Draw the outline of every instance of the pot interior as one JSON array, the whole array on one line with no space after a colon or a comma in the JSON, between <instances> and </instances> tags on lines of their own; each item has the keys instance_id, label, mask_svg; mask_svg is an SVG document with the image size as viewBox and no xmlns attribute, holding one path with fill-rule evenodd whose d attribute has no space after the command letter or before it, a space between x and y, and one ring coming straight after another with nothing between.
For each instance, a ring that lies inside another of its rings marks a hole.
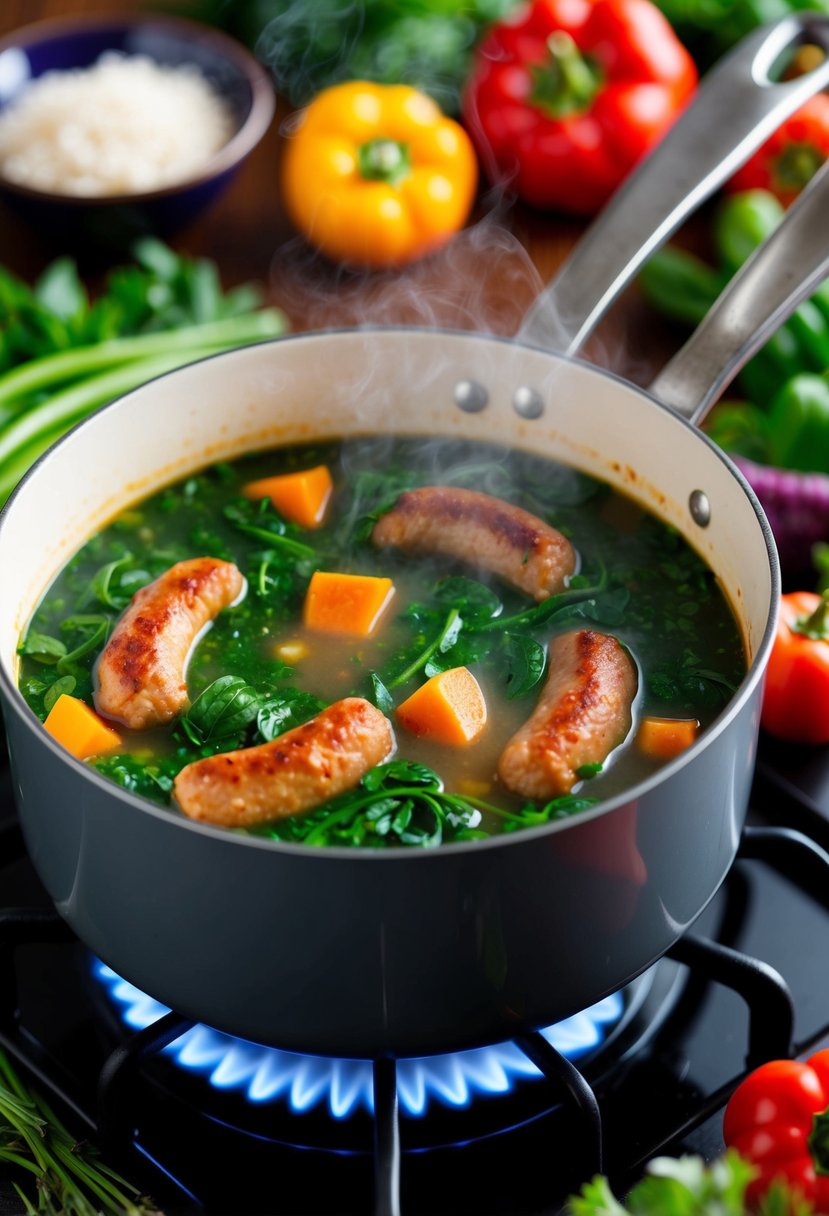
<instances>
[{"instance_id":1,"label":"pot interior","mask_svg":"<svg viewBox=\"0 0 829 1216\"><path fill-rule=\"evenodd\" d=\"M632 386L589 366L505 341L471 334L407 330L362 330L304 335L217 356L159 378L113 403L79 426L44 457L16 491L0 521L0 567L4 576L0 605L0 661L5 680L15 683L18 640L41 595L61 566L89 536L129 504L211 462L278 445L371 433L467 438L506 444L566 462L613 484L675 526L714 568L740 622L750 660L760 663L776 594L776 559L765 519L723 455L686 423ZM474 412L460 407L467 380L485 391L486 404ZM701 491L710 505L710 523L703 528L693 519L689 503ZM519 404L540 416L524 418L515 407L517 389Z\"/></svg>"}]
</instances>

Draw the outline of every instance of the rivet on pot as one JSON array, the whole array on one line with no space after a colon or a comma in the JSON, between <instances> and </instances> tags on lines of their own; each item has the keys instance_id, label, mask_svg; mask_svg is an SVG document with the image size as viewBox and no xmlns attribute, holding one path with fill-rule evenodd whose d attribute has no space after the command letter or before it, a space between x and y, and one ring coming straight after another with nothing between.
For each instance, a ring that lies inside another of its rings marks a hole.
<instances>
[{"instance_id":1,"label":"rivet on pot","mask_svg":"<svg viewBox=\"0 0 829 1216\"><path fill-rule=\"evenodd\" d=\"M528 386L521 386L516 391L513 397L513 408L518 415L526 419L536 419L543 414L545 407L541 394L536 390Z\"/></svg>"},{"instance_id":2,"label":"rivet on pot","mask_svg":"<svg viewBox=\"0 0 829 1216\"><path fill-rule=\"evenodd\" d=\"M689 507L690 513L694 521L702 528L707 527L710 522L711 516L711 510L710 503L705 493L700 490L694 490L689 497Z\"/></svg>"},{"instance_id":3,"label":"rivet on pot","mask_svg":"<svg viewBox=\"0 0 829 1216\"><path fill-rule=\"evenodd\" d=\"M481 411L488 405L489 395L487 391L480 383L470 380L461 380L454 387L454 399L457 406L465 412L473 413Z\"/></svg>"}]
</instances>

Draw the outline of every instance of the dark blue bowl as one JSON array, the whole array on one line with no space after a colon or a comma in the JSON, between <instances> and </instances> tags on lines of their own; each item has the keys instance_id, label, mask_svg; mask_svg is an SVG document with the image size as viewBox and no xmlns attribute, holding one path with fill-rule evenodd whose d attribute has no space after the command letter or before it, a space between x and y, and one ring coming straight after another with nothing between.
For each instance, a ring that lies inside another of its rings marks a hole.
<instances>
[{"instance_id":1,"label":"dark blue bowl","mask_svg":"<svg viewBox=\"0 0 829 1216\"><path fill-rule=\"evenodd\" d=\"M37 190L0 178L0 197L50 242L78 248L121 251L140 234L167 237L191 221L225 189L244 160L268 129L276 104L271 79L246 48L220 31L186 20L155 15L47 20L18 30L0 42L0 111L19 97L31 82L48 71L90 67L106 51L141 54L165 66L195 65L227 104L235 120L235 134L198 174L180 182L146 193L88 197Z\"/></svg>"}]
</instances>

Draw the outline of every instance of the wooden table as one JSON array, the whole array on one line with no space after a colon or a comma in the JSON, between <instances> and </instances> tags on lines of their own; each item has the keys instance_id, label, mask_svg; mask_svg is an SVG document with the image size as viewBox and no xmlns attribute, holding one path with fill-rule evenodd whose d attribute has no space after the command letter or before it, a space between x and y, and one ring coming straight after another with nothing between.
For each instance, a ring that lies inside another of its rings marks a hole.
<instances>
[{"instance_id":1,"label":"wooden table","mask_svg":"<svg viewBox=\"0 0 829 1216\"><path fill-rule=\"evenodd\" d=\"M564 259L583 230L583 221L512 206L496 210L483 192L474 223L444 251L404 271L357 275L315 256L293 232L281 206L278 170L285 106L281 106L268 133L247 161L225 195L202 217L170 242L178 249L215 259L227 286L253 279L263 284L270 300L284 309L294 331L367 322L432 324L478 329L505 335L514 333L531 300ZM677 344L676 335L650 312L632 288L602 328L599 342L591 346L591 357L643 385ZM133 0L4 0L0 7L0 38L33 21L72 15L147 11L148 6ZM30 280L55 254L43 237L0 206L0 262Z\"/></svg>"}]
</instances>

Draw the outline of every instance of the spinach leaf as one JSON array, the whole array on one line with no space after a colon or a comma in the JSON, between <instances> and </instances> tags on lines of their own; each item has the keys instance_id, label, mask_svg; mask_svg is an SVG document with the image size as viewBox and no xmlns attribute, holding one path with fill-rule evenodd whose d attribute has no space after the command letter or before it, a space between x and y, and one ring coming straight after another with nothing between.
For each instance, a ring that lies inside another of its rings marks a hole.
<instances>
[{"instance_id":1,"label":"spinach leaf","mask_svg":"<svg viewBox=\"0 0 829 1216\"><path fill-rule=\"evenodd\" d=\"M70 675L65 675L60 677L50 686L46 690L43 695L43 702L44 708L47 714L51 711L58 699L65 694L70 695L74 692L77 682L74 676Z\"/></svg>"},{"instance_id":2,"label":"spinach leaf","mask_svg":"<svg viewBox=\"0 0 829 1216\"><path fill-rule=\"evenodd\" d=\"M102 614L75 614L64 619L61 623L61 630L67 633L70 637L74 635L80 637L73 649L64 654L57 662L57 670L62 674L71 674L78 660L90 653L101 649L110 627L110 618Z\"/></svg>"},{"instance_id":3,"label":"spinach leaf","mask_svg":"<svg viewBox=\"0 0 829 1216\"><path fill-rule=\"evenodd\" d=\"M243 500L226 505L222 514L241 532L264 542L275 550L282 549L298 558L305 558L315 562L318 556L315 549L289 535L289 527L272 507L269 500L263 499L255 503Z\"/></svg>"},{"instance_id":4,"label":"spinach leaf","mask_svg":"<svg viewBox=\"0 0 829 1216\"><path fill-rule=\"evenodd\" d=\"M66 644L59 639L36 631L30 630L18 647L19 654L28 656L43 664L55 665L67 652Z\"/></svg>"},{"instance_id":5,"label":"spinach leaf","mask_svg":"<svg viewBox=\"0 0 829 1216\"><path fill-rule=\"evenodd\" d=\"M256 716L257 728L259 734L266 742L307 721L326 707L326 703L312 694L296 688L286 688L269 696L260 703Z\"/></svg>"},{"instance_id":6,"label":"spinach leaf","mask_svg":"<svg viewBox=\"0 0 829 1216\"><path fill-rule=\"evenodd\" d=\"M388 716L394 711L394 701L389 690L376 672L371 672L369 678L371 689L369 698L376 707Z\"/></svg>"},{"instance_id":7,"label":"spinach leaf","mask_svg":"<svg viewBox=\"0 0 829 1216\"><path fill-rule=\"evenodd\" d=\"M193 702L180 721L180 725L191 742L199 746L211 742L222 741L240 737L251 723L257 718L261 705L260 694L240 677L227 674L212 682Z\"/></svg>"},{"instance_id":8,"label":"spinach leaf","mask_svg":"<svg viewBox=\"0 0 829 1216\"><path fill-rule=\"evenodd\" d=\"M145 797L162 805L168 805L174 778L187 761L185 757L178 755L162 757L148 762L131 754L117 754L91 760L91 765L97 771L131 792Z\"/></svg>"},{"instance_id":9,"label":"spinach leaf","mask_svg":"<svg viewBox=\"0 0 829 1216\"><path fill-rule=\"evenodd\" d=\"M543 676L546 663L546 654L543 646L532 637L522 634L505 634L503 638L502 649L506 659L506 685L508 698L513 699L523 696L535 688Z\"/></svg>"},{"instance_id":10,"label":"spinach leaf","mask_svg":"<svg viewBox=\"0 0 829 1216\"><path fill-rule=\"evenodd\" d=\"M455 607L461 615L466 626L474 628L495 617L502 609L501 600L491 588L480 582L466 577L458 576L444 579L436 584L433 597L438 603Z\"/></svg>"},{"instance_id":11,"label":"spinach leaf","mask_svg":"<svg viewBox=\"0 0 829 1216\"><path fill-rule=\"evenodd\" d=\"M490 835L480 827L483 811L497 817L506 832L546 823L594 805L597 800L567 795L553 800L541 807L528 803L516 812L494 806L480 799L445 792L440 775L423 764L396 758L371 770L355 789L304 815L294 817L263 829L265 835L317 846L380 847L399 846L429 848L444 842L471 840Z\"/></svg>"}]
</instances>

